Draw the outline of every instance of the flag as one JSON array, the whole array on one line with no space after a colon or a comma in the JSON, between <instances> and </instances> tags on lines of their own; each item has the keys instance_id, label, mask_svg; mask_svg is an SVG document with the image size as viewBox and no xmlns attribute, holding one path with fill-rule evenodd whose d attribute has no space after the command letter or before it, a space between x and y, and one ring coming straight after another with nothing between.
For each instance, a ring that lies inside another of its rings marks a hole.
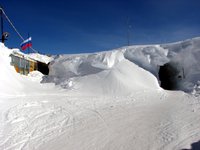
<instances>
[{"instance_id":1,"label":"flag","mask_svg":"<svg viewBox=\"0 0 200 150\"><path fill-rule=\"evenodd\" d=\"M22 50L26 50L27 48L32 47L32 41L30 40L32 40L30 36L29 38L25 40L20 44L22 45L20 45Z\"/></svg>"}]
</instances>

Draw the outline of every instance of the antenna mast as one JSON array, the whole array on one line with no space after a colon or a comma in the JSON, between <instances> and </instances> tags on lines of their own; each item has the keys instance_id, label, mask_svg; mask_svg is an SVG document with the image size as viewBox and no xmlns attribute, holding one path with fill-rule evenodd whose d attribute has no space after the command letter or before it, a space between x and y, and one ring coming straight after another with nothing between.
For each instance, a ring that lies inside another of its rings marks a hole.
<instances>
[{"instance_id":1,"label":"antenna mast","mask_svg":"<svg viewBox=\"0 0 200 150\"><path fill-rule=\"evenodd\" d=\"M131 18L127 17L127 45L130 46L130 42L131 30L132 27L130 23L130 19Z\"/></svg>"}]
</instances>

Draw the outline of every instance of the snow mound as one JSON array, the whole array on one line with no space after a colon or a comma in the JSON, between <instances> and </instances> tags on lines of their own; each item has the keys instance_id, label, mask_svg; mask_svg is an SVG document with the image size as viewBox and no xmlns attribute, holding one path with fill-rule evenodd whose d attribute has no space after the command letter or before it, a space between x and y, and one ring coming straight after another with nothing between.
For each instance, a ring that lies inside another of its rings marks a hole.
<instances>
[{"instance_id":1,"label":"snow mound","mask_svg":"<svg viewBox=\"0 0 200 150\"><path fill-rule=\"evenodd\" d=\"M145 90L159 89L159 85L156 78L148 72L127 60L124 59L124 60L120 62L113 68L109 70L105 70L96 74L93 74L85 76L78 78L74 78L70 80L73 84L73 89L76 91L80 91L86 95L109 95L114 96L125 95L129 95L135 91Z\"/></svg>"},{"instance_id":2,"label":"snow mound","mask_svg":"<svg viewBox=\"0 0 200 150\"><path fill-rule=\"evenodd\" d=\"M178 42L169 44L155 45L140 45L124 47L110 51L89 54L67 55L60 55L54 58L50 65L50 72L48 77L43 80L43 82L53 82L57 85L62 85L60 86L66 89L80 89L81 85L88 85L81 88L87 93L86 91L91 91L91 87L99 89L96 93L101 93L107 89L107 94L111 90L116 89L115 94L119 95L128 91L138 89L136 88L140 89L138 84L132 83L136 81L141 81L142 87L150 87L149 82L144 82L141 80L142 76L145 81L146 76L138 70L142 68L147 71L150 77L147 79L151 80L152 85L153 89L158 86L159 77L159 73L160 67L168 63L176 69L177 73L172 74L174 81L178 85L175 90L182 90L188 92L192 92L194 87L199 79L200 77L200 63L198 59L200 55L200 38L196 38ZM122 70L118 67L126 68L129 72L123 73L124 74L123 79L119 77L120 71L118 72L115 70ZM123 89L116 90L117 83L123 83ZM106 74L113 74L116 73L112 78L107 79ZM134 66L126 65L127 61L131 62ZM134 75L137 74L141 74L141 78L137 78ZM158 79L152 78L152 74ZM138 66L137 69L132 69ZM98 80L102 78L103 81ZM108 82L109 86L102 86L107 85ZM135 84L135 87L131 86ZM126 82L125 80L130 81ZM129 66L130 68L126 67Z\"/></svg>"},{"instance_id":3,"label":"snow mound","mask_svg":"<svg viewBox=\"0 0 200 150\"><path fill-rule=\"evenodd\" d=\"M29 77L34 81L36 81L40 82L42 79L44 75L40 72L38 71L33 71L29 73L28 76Z\"/></svg>"},{"instance_id":4,"label":"snow mound","mask_svg":"<svg viewBox=\"0 0 200 150\"><path fill-rule=\"evenodd\" d=\"M71 55L61 55L55 58L53 62L50 63L50 71L49 76L42 82L53 82L58 85L66 89L70 89L71 92L78 91L83 94L90 95L126 95L131 93L134 91L143 89L159 89L159 85L156 77L149 72L141 68L137 65L130 61L136 60L133 58L128 56L128 52L133 55L138 53L139 56L140 50L134 47L133 51L127 50L126 52L126 48L110 51L91 54ZM143 65L153 68L149 66L152 64L156 64L156 59L158 60L159 56L154 53L155 49L153 49L151 53L148 49L144 47L143 52L141 55L142 59L138 60ZM163 56L165 59L167 62L166 55L163 51L161 58ZM157 61L158 64L162 61ZM124 57L127 56L129 60ZM153 70L152 68L148 70Z\"/></svg>"},{"instance_id":5,"label":"snow mound","mask_svg":"<svg viewBox=\"0 0 200 150\"><path fill-rule=\"evenodd\" d=\"M64 77L65 78L69 78L73 77L89 75L90 74L94 74L99 72L103 70L106 70L111 68L123 59L123 56L121 52L119 51L110 51L110 52L103 53L105 52L100 53L76 55L61 55L54 59L55 60L51 62L50 68L51 72L48 74L51 76L56 76L60 78Z\"/></svg>"}]
</instances>

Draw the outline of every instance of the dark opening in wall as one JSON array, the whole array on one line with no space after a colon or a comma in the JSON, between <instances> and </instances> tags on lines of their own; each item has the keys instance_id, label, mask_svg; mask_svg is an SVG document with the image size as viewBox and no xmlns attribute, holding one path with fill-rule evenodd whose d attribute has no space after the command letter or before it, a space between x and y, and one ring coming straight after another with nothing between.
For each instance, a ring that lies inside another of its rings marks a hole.
<instances>
[{"instance_id":1,"label":"dark opening in wall","mask_svg":"<svg viewBox=\"0 0 200 150\"><path fill-rule=\"evenodd\" d=\"M162 66L160 66L159 75L159 79L161 83L160 85L163 89L170 90L178 90L178 84L181 79L182 81L183 75L182 77L182 73L180 68L181 67L174 63L168 63Z\"/></svg>"},{"instance_id":2,"label":"dark opening in wall","mask_svg":"<svg viewBox=\"0 0 200 150\"><path fill-rule=\"evenodd\" d=\"M38 71L39 71L45 75L48 75L49 73L49 69L48 64L46 64L41 62L37 62Z\"/></svg>"}]
</instances>

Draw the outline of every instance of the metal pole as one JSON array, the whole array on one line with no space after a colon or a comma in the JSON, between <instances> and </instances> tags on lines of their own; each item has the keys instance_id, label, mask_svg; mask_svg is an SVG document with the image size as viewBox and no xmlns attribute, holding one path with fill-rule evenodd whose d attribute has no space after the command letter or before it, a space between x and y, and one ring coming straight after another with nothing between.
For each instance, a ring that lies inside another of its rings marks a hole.
<instances>
[{"instance_id":1,"label":"metal pole","mask_svg":"<svg viewBox=\"0 0 200 150\"><path fill-rule=\"evenodd\" d=\"M3 34L3 16L2 7L0 5L0 9L1 21L1 39L2 43L4 43Z\"/></svg>"}]
</instances>

